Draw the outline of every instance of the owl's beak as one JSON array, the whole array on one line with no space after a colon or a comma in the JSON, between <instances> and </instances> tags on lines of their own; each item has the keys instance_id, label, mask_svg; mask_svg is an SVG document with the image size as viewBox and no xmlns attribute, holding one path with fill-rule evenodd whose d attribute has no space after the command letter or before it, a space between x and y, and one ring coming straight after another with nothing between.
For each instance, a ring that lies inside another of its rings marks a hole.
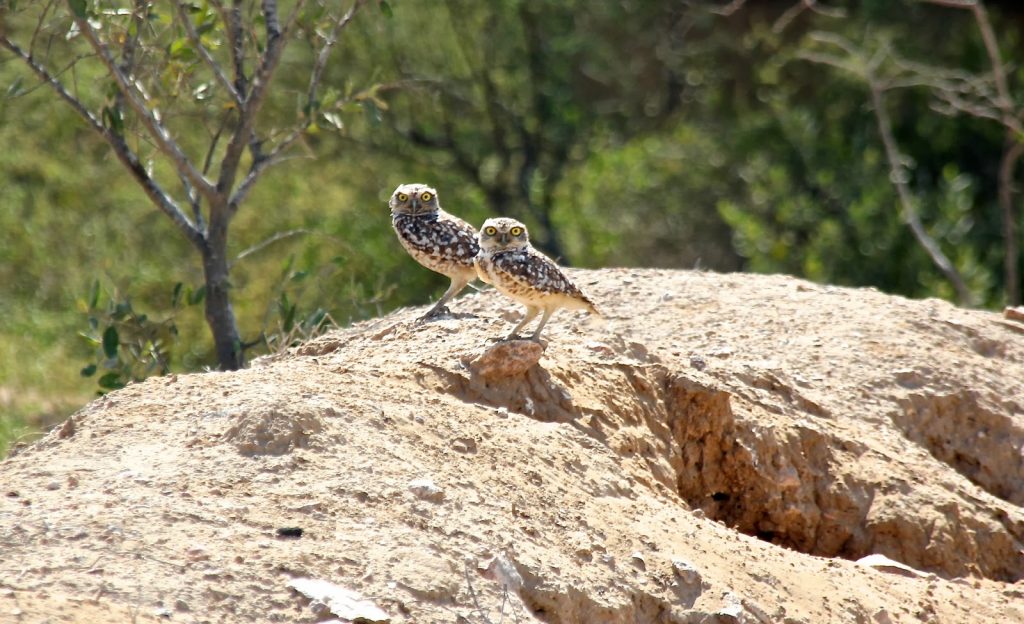
<instances>
[{"instance_id":1,"label":"owl's beak","mask_svg":"<svg viewBox=\"0 0 1024 624\"><path fill-rule=\"evenodd\" d=\"M507 244L510 240L510 237L508 233L501 233L498 238L499 242L503 244Z\"/></svg>"},{"instance_id":2,"label":"owl's beak","mask_svg":"<svg viewBox=\"0 0 1024 624\"><path fill-rule=\"evenodd\" d=\"M413 198L411 201L412 211L413 214L417 214L419 212L420 202L417 198Z\"/></svg>"}]
</instances>

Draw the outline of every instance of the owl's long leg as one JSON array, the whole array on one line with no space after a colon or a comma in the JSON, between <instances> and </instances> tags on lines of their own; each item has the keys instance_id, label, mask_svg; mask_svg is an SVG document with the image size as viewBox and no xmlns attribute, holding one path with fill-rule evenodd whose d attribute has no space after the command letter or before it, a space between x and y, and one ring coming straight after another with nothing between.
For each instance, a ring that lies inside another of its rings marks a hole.
<instances>
[{"instance_id":1,"label":"owl's long leg","mask_svg":"<svg viewBox=\"0 0 1024 624\"><path fill-rule=\"evenodd\" d=\"M450 285L448 289L428 312L421 317L421 319L428 319L440 315L450 313L445 304L453 297L466 287L470 281L462 277L452 277Z\"/></svg>"},{"instance_id":2,"label":"owl's long leg","mask_svg":"<svg viewBox=\"0 0 1024 624\"><path fill-rule=\"evenodd\" d=\"M527 311L525 316L520 322L512 331L508 337L507 340L517 339L519 330L538 315L540 311L540 307L531 306L527 306Z\"/></svg>"},{"instance_id":3,"label":"owl's long leg","mask_svg":"<svg viewBox=\"0 0 1024 624\"><path fill-rule=\"evenodd\" d=\"M542 329L554 311L555 308L548 307L550 308L545 308L544 313L541 320L531 337L531 339L535 341L539 341L540 334Z\"/></svg>"}]
</instances>

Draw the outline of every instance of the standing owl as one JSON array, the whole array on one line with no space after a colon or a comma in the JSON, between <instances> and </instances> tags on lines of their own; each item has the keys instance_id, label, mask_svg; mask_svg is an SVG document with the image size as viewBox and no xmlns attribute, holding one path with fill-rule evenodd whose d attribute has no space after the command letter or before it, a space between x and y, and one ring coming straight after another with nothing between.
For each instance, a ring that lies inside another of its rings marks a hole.
<instances>
[{"instance_id":1,"label":"standing owl","mask_svg":"<svg viewBox=\"0 0 1024 624\"><path fill-rule=\"evenodd\" d=\"M511 218L493 218L485 221L478 235L480 251L476 259L476 269L480 279L495 286L503 294L525 305L527 309L525 317L512 331L507 339L514 339L521 328L543 311L541 321L530 338L538 341L542 329L553 312L559 308L584 309L593 314L600 316L596 308L583 292L566 277L555 262L531 246L525 225Z\"/></svg>"},{"instance_id":2,"label":"standing owl","mask_svg":"<svg viewBox=\"0 0 1024 624\"><path fill-rule=\"evenodd\" d=\"M444 211L440 206L436 190L424 184L402 184L397 187L389 201L393 227L402 245L414 259L426 268L449 277L451 281L450 287L437 302L422 318L425 319L450 312L445 304L476 277L474 259L479 250L475 229L468 223Z\"/></svg>"}]
</instances>

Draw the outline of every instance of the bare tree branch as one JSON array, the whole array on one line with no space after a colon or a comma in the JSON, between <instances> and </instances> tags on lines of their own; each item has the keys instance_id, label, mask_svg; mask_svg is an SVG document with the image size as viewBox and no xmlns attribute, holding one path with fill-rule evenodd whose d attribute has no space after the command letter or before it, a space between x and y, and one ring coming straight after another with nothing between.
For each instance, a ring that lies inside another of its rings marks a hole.
<instances>
[{"instance_id":1,"label":"bare tree branch","mask_svg":"<svg viewBox=\"0 0 1024 624\"><path fill-rule=\"evenodd\" d=\"M711 12L726 17L730 16L743 7L746 1L747 0L733 0L726 5L719 8L717 7L710 9Z\"/></svg>"},{"instance_id":2,"label":"bare tree branch","mask_svg":"<svg viewBox=\"0 0 1024 624\"><path fill-rule=\"evenodd\" d=\"M191 43L213 74L218 83L225 89L235 104L241 106L242 102L242 97L233 84L224 73L222 68L212 57L208 49L203 45L199 36L183 3L179 0L174 0L178 13Z\"/></svg>"},{"instance_id":3,"label":"bare tree branch","mask_svg":"<svg viewBox=\"0 0 1024 624\"><path fill-rule=\"evenodd\" d=\"M1024 111L1016 110L1010 92L1007 77L997 39L984 3L979 0L920 0L929 4L960 9L970 9L980 32L992 70L992 81L995 86L995 95L978 93L989 105L970 101L955 89L934 88L933 93L947 104L947 113L962 112L976 117L994 120L1005 128L1005 137L998 178L998 201L1003 222L1004 252L1004 270L1007 303L1012 306L1019 305L1021 298L1021 289L1019 269L1019 248L1014 197L1016 191L1013 180L1017 164L1024 152L1024 129L1020 119ZM976 91L981 91L975 84L976 79L967 79L966 83Z\"/></svg>"},{"instance_id":4,"label":"bare tree branch","mask_svg":"<svg viewBox=\"0 0 1024 624\"><path fill-rule=\"evenodd\" d=\"M882 139L885 153L890 169L890 179L896 188L902 209L903 218L920 244L926 251L935 265L953 285L960 303L967 305L973 305L973 296L960 274L932 237L928 234L920 220L907 180L908 176L902 155L899 151L893 134L891 121L884 100L884 91L869 77L868 87L870 91L879 133Z\"/></svg>"},{"instance_id":5,"label":"bare tree branch","mask_svg":"<svg viewBox=\"0 0 1024 624\"><path fill-rule=\"evenodd\" d=\"M237 254L235 258L236 263L252 255L281 240L300 235L310 234L313 231L303 228L298 228L289 230L278 232L271 236Z\"/></svg>"},{"instance_id":6,"label":"bare tree branch","mask_svg":"<svg viewBox=\"0 0 1024 624\"><path fill-rule=\"evenodd\" d=\"M959 302L964 305L973 305L974 298L959 272L934 239L930 236L920 220L913 195L909 187L905 159L900 152L892 130L892 124L884 98L885 91L884 82L879 79L876 73L886 58L887 52L884 47L875 52L870 59L866 58L864 52L839 35L829 34L814 37L817 41L832 44L847 53L846 59L825 53L806 53L799 55L806 60L828 64L853 73L862 79L868 87L879 133L890 172L890 180L896 189L904 222L908 225L915 238L929 256L932 262L953 286Z\"/></svg>"},{"instance_id":7,"label":"bare tree branch","mask_svg":"<svg viewBox=\"0 0 1024 624\"><path fill-rule=\"evenodd\" d=\"M976 4L976 0L918 0L923 2L940 6L955 8L971 8Z\"/></svg>"},{"instance_id":8,"label":"bare tree branch","mask_svg":"<svg viewBox=\"0 0 1024 624\"><path fill-rule=\"evenodd\" d=\"M360 7L364 4L366 0L355 0L349 10L337 19L330 32L326 37L323 45L318 54L311 74L307 97L307 102L310 106L315 100L318 87L325 67L331 51L342 31L352 19Z\"/></svg>"},{"instance_id":9,"label":"bare tree branch","mask_svg":"<svg viewBox=\"0 0 1024 624\"><path fill-rule=\"evenodd\" d=\"M43 10L41 15L38 20L29 44L28 51L28 55L34 55L35 47L36 42L49 13L58 0L49 0Z\"/></svg>"},{"instance_id":10,"label":"bare tree branch","mask_svg":"<svg viewBox=\"0 0 1024 624\"><path fill-rule=\"evenodd\" d=\"M365 4L366 0L355 0L349 10L343 14L335 21L318 54L311 73L307 96L307 103L310 107L306 119L296 127L282 140L278 142L269 154L255 157L245 177L232 194L228 202L229 210L235 211L246 197L257 180L265 170L283 160L282 154L298 140L313 121L312 105L315 100L324 69L329 58L331 50L336 43L342 30L349 24L359 9Z\"/></svg>"},{"instance_id":11,"label":"bare tree branch","mask_svg":"<svg viewBox=\"0 0 1024 624\"><path fill-rule=\"evenodd\" d=\"M828 17L841 18L846 16L846 11L840 8L823 7L818 4L816 0L800 0L781 15L773 25L772 29L775 34L780 33L788 27L792 21L805 11L810 11L817 14L823 15Z\"/></svg>"},{"instance_id":12,"label":"bare tree branch","mask_svg":"<svg viewBox=\"0 0 1024 624\"><path fill-rule=\"evenodd\" d=\"M242 181L231 195L227 205L230 212L235 212L248 195L255 183L266 170L282 160L281 154L295 143L301 136L303 132L299 129L295 129L284 139L275 146L271 153L254 160Z\"/></svg>"},{"instance_id":13,"label":"bare tree branch","mask_svg":"<svg viewBox=\"0 0 1024 624\"><path fill-rule=\"evenodd\" d=\"M268 92L269 85L280 60L286 38L306 0L298 0L294 6L283 31L280 25L276 0L263 0L262 9L266 25L267 37L260 65L253 77L251 89L245 96L237 126L230 140L221 164L221 168L216 188L221 193L226 205L230 206L228 199L234 185L240 160L245 147L250 141L257 115Z\"/></svg>"},{"instance_id":14,"label":"bare tree branch","mask_svg":"<svg viewBox=\"0 0 1024 624\"><path fill-rule=\"evenodd\" d=\"M133 71L135 56L135 52L137 48L144 18L144 13L148 8L148 4L143 0L134 0L131 21L135 34L131 36L126 36L122 51L121 71L128 75Z\"/></svg>"},{"instance_id":15,"label":"bare tree branch","mask_svg":"<svg viewBox=\"0 0 1024 624\"><path fill-rule=\"evenodd\" d=\"M23 62L64 101L96 132L111 146L119 160L123 163L156 206L169 217L190 242L200 248L204 242L202 234L189 220L174 201L146 171L135 153L131 150L122 137L103 125L78 99L68 92L64 85L33 57L4 35L0 37L0 45L10 51Z\"/></svg>"},{"instance_id":16,"label":"bare tree branch","mask_svg":"<svg viewBox=\"0 0 1024 624\"><path fill-rule=\"evenodd\" d=\"M210 0L211 5L218 11L227 34L234 76L234 89L241 100L248 87L248 81L244 69L244 47L241 14L241 0L235 0L231 9L227 10L220 0Z\"/></svg>"},{"instance_id":17,"label":"bare tree branch","mask_svg":"<svg viewBox=\"0 0 1024 624\"><path fill-rule=\"evenodd\" d=\"M75 22L83 35L90 44L116 81L128 104L140 119L156 143L157 147L174 162L176 168L188 177L190 182L205 196L209 198L215 197L213 187L195 167L143 100L144 96L134 81L124 74L113 60L104 44L100 41L94 29L85 18L75 16Z\"/></svg>"}]
</instances>

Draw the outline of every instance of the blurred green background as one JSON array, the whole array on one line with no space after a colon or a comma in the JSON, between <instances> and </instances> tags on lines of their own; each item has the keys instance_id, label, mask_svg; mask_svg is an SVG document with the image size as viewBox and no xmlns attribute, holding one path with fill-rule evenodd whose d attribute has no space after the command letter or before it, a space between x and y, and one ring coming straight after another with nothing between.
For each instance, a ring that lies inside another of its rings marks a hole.
<instances>
[{"instance_id":1,"label":"blurred green background","mask_svg":"<svg viewBox=\"0 0 1024 624\"><path fill-rule=\"evenodd\" d=\"M545 0L370 2L343 33L323 81L335 95L364 90L374 94L330 124L321 121L307 132L289 160L263 178L232 224L230 251L237 259L232 274L235 310L245 339L280 328L282 309L293 306L299 316L323 310L342 325L439 296L447 280L415 265L394 239L385 202L399 182L427 182L437 187L444 208L476 224L498 212L526 220L538 246L576 267L642 266L787 273L834 285L869 286L911 297L954 298L955 292L905 226L867 85L857 72L807 59L824 48L816 33L838 35L864 53L890 81L885 100L920 219L970 287L975 306L997 309L1007 301L1005 225L998 202L1000 161L1013 137L1001 120L984 116L996 93L990 59L973 12L910 1L822 2L692 2ZM201 306L172 305L176 283L189 292L203 284L199 259L166 217L156 211L100 138L8 53L0 52L0 224L0 449L62 419L96 395L96 378L79 374L97 356L89 306L125 302L157 322L173 318L176 336L168 337L169 370L198 371L214 363ZM990 1L988 8L1013 99L1020 92L1021 7ZM305 90L312 50L299 44L288 49L265 115L293 119L297 93ZM33 29L32 16L3 5L5 29L22 36ZM974 109L953 112L934 85L958 77L954 90ZM63 76L87 96L91 76Z\"/></svg>"}]
</instances>

